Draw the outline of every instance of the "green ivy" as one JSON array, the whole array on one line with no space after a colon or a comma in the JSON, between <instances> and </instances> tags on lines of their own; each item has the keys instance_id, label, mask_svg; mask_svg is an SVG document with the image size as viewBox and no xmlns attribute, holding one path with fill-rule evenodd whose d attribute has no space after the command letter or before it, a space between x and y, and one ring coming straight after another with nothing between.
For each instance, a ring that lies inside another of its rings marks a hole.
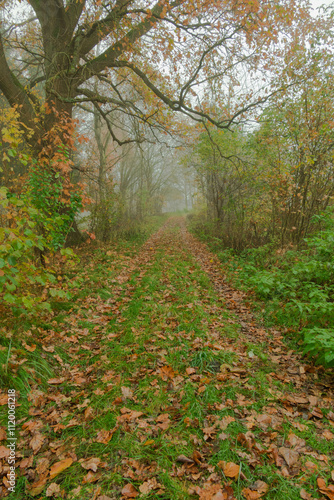
<instances>
[{"instance_id":1,"label":"green ivy","mask_svg":"<svg viewBox=\"0 0 334 500\"><path fill-rule=\"evenodd\" d=\"M54 250L58 250L63 247L68 234L72 229L75 216L79 213L82 208L82 202L80 193L76 192L70 192L68 200L64 201L64 188L65 180L63 176L46 169L36 164L30 170L28 181L28 196L33 206L37 209L33 218L37 226L46 239L50 247Z\"/></svg>"}]
</instances>

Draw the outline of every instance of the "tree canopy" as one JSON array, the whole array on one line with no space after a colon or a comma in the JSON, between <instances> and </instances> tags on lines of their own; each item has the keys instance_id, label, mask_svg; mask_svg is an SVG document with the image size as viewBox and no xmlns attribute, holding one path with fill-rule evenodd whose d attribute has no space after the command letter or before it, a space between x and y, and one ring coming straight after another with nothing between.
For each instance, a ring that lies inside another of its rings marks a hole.
<instances>
[{"instance_id":1,"label":"tree canopy","mask_svg":"<svg viewBox=\"0 0 334 500\"><path fill-rule=\"evenodd\" d=\"M133 139L119 135L113 121L115 111L124 115L130 115L151 126L159 123L168 128L168 117L171 111L181 112L200 122L213 124L220 128L229 128L231 124L244 118L245 112L264 102L272 93L282 89L281 83L274 79L278 51L281 55L286 51L284 40L289 36L289 45L296 35L300 37L299 23L310 23L306 1L288 0L271 1L221 0L161 0L155 1L119 0L109 1L71 0L4 1L0 38L0 89L10 106L17 106L21 123L30 144L36 148L64 111L71 117L74 106L92 103L106 121L114 140L123 143ZM259 83L259 74L263 79L263 85L252 85L252 77ZM291 84L291 79L282 86Z\"/></svg>"}]
</instances>

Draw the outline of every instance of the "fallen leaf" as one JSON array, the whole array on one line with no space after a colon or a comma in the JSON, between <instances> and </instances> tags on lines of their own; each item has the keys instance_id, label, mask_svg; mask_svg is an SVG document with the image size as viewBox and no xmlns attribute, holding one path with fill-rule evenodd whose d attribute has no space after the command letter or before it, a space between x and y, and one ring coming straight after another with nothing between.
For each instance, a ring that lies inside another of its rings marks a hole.
<instances>
[{"instance_id":1,"label":"fallen leaf","mask_svg":"<svg viewBox=\"0 0 334 500\"><path fill-rule=\"evenodd\" d=\"M30 352L34 352L36 348L36 345L35 344L31 345L31 346L27 344L23 341L22 344L25 349Z\"/></svg>"},{"instance_id":2,"label":"fallen leaf","mask_svg":"<svg viewBox=\"0 0 334 500\"><path fill-rule=\"evenodd\" d=\"M264 482L260 480L259 480L254 483L248 488L244 488L241 493L245 496L246 500L257 500L261 498L267 493L268 489L268 485Z\"/></svg>"},{"instance_id":3,"label":"fallen leaf","mask_svg":"<svg viewBox=\"0 0 334 500\"><path fill-rule=\"evenodd\" d=\"M124 497L127 498L133 498L137 497L139 493L137 491L131 483L127 483L123 488L121 492Z\"/></svg>"},{"instance_id":4,"label":"fallen leaf","mask_svg":"<svg viewBox=\"0 0 334 500\"><path fill-rule=\"evenodd\" d=\"M66 380L65 377L61 377L59 378L53 378L48 380L47 382L52 385L57 385L62 383Z\"/></svg>"},{"instance_id":5,"label":"fallen leaf","mask_svg":"<svg viewBox=\"0 0 334 500\"><path fill-rule=\"evenodd\" d=\"M69 499L70 497L71 499L76 497L79 496L80 493L82 489L82 486L78 486L78 487L70 491L69 495Z\"/></svg>"},{"instance_id":6,"label":"fallen leaf","mask_svg":"<svg viewBox=\"0 0 334 500\"><path fill-rule=\"evenodd\" d=\"M317 479L317 485L319 489L320 492L325 495L331 500L334 500L334 485L330 485L327 487L325 482L323 478L319 477Z\"/></svg>"},{"instance_id":7,"label":"fallen leaf","mask_svg":"<svg viewBox=\"0 0 334 500\"><path fill-rule=\"evenodd\" d=\"M84 460L80 461L82 467L87 470L91 470L94 472L96 472L99 465L101 461L100 458L95 457L91 457L91 458Z\"/></svg>"},{"instance_id":8,"label":"fallen leaf","mask_svg":"<svg viewBox=\"0 0 334 500\"><path fill-rule=\"evenodd\" d=\"M72 458L69 458L62 460L52 465L50 469L50 478L51 480L59 474L69 467L70 467L73 462L73 460Z\"/></svg>"},{"instance_id":9,"label":"fallen leaf","mask_svg":"<svg viewBox=\"0 0 334 500\"><path fill-rule=\"evenodd\" d=\"M31 456L26 458L22 459L19 465L20 468L22 469L26 469L32 467L33 465L34 456L32 454ZM36 469L36 470L39 475L47 470L48 466L45 470L41 471Z\"/></svg>"},{"instance_id":10,"label":"fallen leaf","mask_svg":"<svg viewBox=\"0 0 334 500\"><path fill-rule=\"evenodd\" d=\"M8 403L8 394L6 393L2 393L4 394L0 394L0 406L7 405Z\"/></svg>"},{"instance_id":11,"label":"fallen leaf","mask_svg":"<svg viewBox=\"0 0 334 500\"><path fill-rule=\"evenodd\" d=\"M186 369L186 373L189 375L196 373L196 369L194 368L189 367L187 368Z\"/></svg>"},{"instance_id":12,"label":"fallen leaf","mask_svg":"<svg viewBox=\"0 0 334 500\"><path fill-rule=\"evenodd\" d=\"M42 474L47 471L50 465L50 462L48 458L42 457L37 459L36 471L39 475Z\"/></svg>"},{"instance_id":13,"label":"fallen leaf","mask_svg":"<svg viewBox=\"0 0 334 500\"><path fill-rule=\"evenodd\" d=\"M87 474L83 477L82 483L85 484L90 484L96 482L100 479L101 475L101 473L95 473L90 470L89 470Z\"/></svg>"},{"instance_id":14,"label":"fallen leaf","mask_svg":"<svg viewBox=\"0 0 334 500\"><path fill-rule=\"evenodd\" d=\"M301 489L300 492L300 497L304 500L313 500L313 497L308 493L307 493L305 489Z\"/></svg>"},{"instance_id":15,"label":"fallen leaf","mask_svg":"<svg viewBox=\"0 0 334 500\"><path fill-rule=\"evenodd\" d=\"M299 458L299 453L295 451L288 448L283 447L279 447L279 452L284 459L288 466L290 467L297 463L297 462Z\"/></svg>"},{"instance_id":16,"label":"fallen leaf","mask_svg":"<svg viewBox=\"0 0 334 500\"><path fill-rule=\"evenodd\" d=\"M0 458L7 458L10 454L10 449L4 446L0 446Z\"/></svg>"},{"instance_id":17,"label":"fallen leaf","mask_svg":"<svg viewBox=\"0 0 334 500\"><path fill-rule=\"evenodd\" d=\"M99 443L107 444L111 439L118 427L116 425L112 430L108 431L103 429L102 430L98 432L96 440L96 442L101 442Z\"/></svg>"},{"instance_id":18,"label":"fallen leaf","mask_svg":"<svg viewBox=\"0 0 334 500\"><path fill-rule=\"evenodd\" d=\"M35 433L31 440L29 444L30 446L33 450L35 452L39 451L43 444L45 439L43 435L39 433Z\"/></svg>"},{"instance_id":19,"label":"fallen leaf","mask_svg":"<svg viewBox=\"0 0 334 500\"><path fill-rule=\"evenodd\" d=\"M133 392L130 388L126 387L121 387L121 391L122 393L124 398L127 399L133 399Z\"/></svg>"},{"instance_id":20,"label":"fallen leaf","mask_svg":"<svg viewBox=\"0 0 334 500\"><path fill-rule=\"evenodd\" d=\"M54 346L46 346L42 345L42 348L44 351L53 353L55 350Z\"/></svg>"},{"instance_id":21,"label":"fallen leaf","mask_svg":"<svg viewBox=\"0 0 334 500\"><path fill-rule=\"evenodd\" d=\"M182 463L186 463L190 464L194 463L194 460L189 458L184 455L180 454L182 455L179 455L176 459L176 461Z\"/></svg>"},{"instance_id":22,"label":"fallen leaf","mask_svg":"<svg viewBox=\"0 0 334 500\"><path fill-rule=\"evenodd\" d=\"M27 490L31 496L36 496L40 494L42 492L47 481L47 479L46 475L45 475L41 477L30 486L27 486Z\"/></svg>"},{"instance_id":23,"label":"fallen leaf","mask_svg":"<svg viewBox=\"0 0 334 500\"><path fill-rule=\"evenodd\" d=\"M85 421L87 421L91 420L94 416L94 409L90 406L89 406L85 409L84 413L84 417Z\"/></svg>"},{"instance_id":24,"label":"fallen leaf","mask_svg":"<svg viewBox=\"0 0 334 500\"><path fill-rule=\"evenodd\" d=\"M230 478L234 478L238 477L240 470L240 466L232 462L221 461L217 464L219 468L221 468L225 476Z\"/></svg>"},{"instance_id":25,"label":"fallen leaf","mask_svg":"<svg viewBox=\"0 0 334 500\"><path fill-rule=\"evenodd\" d=\"M223 417L219 424L218 424L221 430L225 430L228 426L231 423L235 421L235 418L231 416L227 415L228 416Z\"/></svg>"},{"instance_id":26,"label":"fallen leaf","mask_svg":"<svg viewBox=\"0 0 334 500\"><path fill-rule=\"evenodd\" d=\"M330 431L326 429L322 434L322 435L326 440L331 441L334 439L334 434Z\"/></svg>"},{"instance_id":27,"label":"fallen leaf","mask_svg":"<svg viewBox=\"0 0 334 500\"><path fill-rule=\"evenodd\" d=\"M175 373L172 367L168 365L165 365L159 369L160 375L163 380L173 379L175 377Z\"/></svg>"},{"instance_id":28,"label":"fallen leaf","mask_svg":"<svg viewBox=\"0 0 334 500\"><path fill-rule=\"evenodd\" d=\"M60 486L56 483L51 483L48 487L45 494L47 496L45 497L50 497L54 496L56 497L60 495Z\"/></svg>"}]
</instances>

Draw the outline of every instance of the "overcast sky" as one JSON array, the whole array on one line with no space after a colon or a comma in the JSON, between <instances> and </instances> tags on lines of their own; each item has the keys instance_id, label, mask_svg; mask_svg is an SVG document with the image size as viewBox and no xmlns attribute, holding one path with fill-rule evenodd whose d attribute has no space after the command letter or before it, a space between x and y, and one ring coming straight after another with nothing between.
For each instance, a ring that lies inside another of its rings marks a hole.
<instances>
[{"instance_id":1,"label":"overcast sky","mask_svg":"<svg viewBox=\"0 0 334 500\"><path fill-rule=\"evenodd\" d=\"M323 5L329 5L334 2L332 1L334 0L310 0L310 2L315 8L320 6Z\"/></svg>"}]
</instances>

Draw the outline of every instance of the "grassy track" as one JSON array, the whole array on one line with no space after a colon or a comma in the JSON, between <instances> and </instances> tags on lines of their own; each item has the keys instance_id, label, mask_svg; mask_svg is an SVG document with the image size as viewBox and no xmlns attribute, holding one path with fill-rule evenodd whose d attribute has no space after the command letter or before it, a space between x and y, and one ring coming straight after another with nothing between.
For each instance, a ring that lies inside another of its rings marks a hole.
<instances>
[{"instance_id":1,"label":"grassy track","mask_svg":"<svg viewBox=\"0 0 334 500\"><path fill-rule=\"evenodd\" d=\"M245 320L250 314L239 305L233 312L233 295L220 280L218 264L185 230L181 218L170 219L136 254L131 248L119 255L110 250L95 258L82 275L81 285L69 310L65 304L56 316L43 325L30 325L31 336L25 335L21 349L16 348L13 361L27 360L18 368L14 362L15 380L8 369L4 386L12 384L20 391L17 432L19 437L17 490L8 497L16 500L35 498L112 499L129 498L166 499L301 499L324 498L332 498L326 490L333 478L334 416L332 410L332 389L313 367L304 366L299 358L287 350L279 337L273 337ZM2 404L2 414L5 432L6 404ZM7 356L8 345L2 353Z\"/></svg>"}]
</instances>

